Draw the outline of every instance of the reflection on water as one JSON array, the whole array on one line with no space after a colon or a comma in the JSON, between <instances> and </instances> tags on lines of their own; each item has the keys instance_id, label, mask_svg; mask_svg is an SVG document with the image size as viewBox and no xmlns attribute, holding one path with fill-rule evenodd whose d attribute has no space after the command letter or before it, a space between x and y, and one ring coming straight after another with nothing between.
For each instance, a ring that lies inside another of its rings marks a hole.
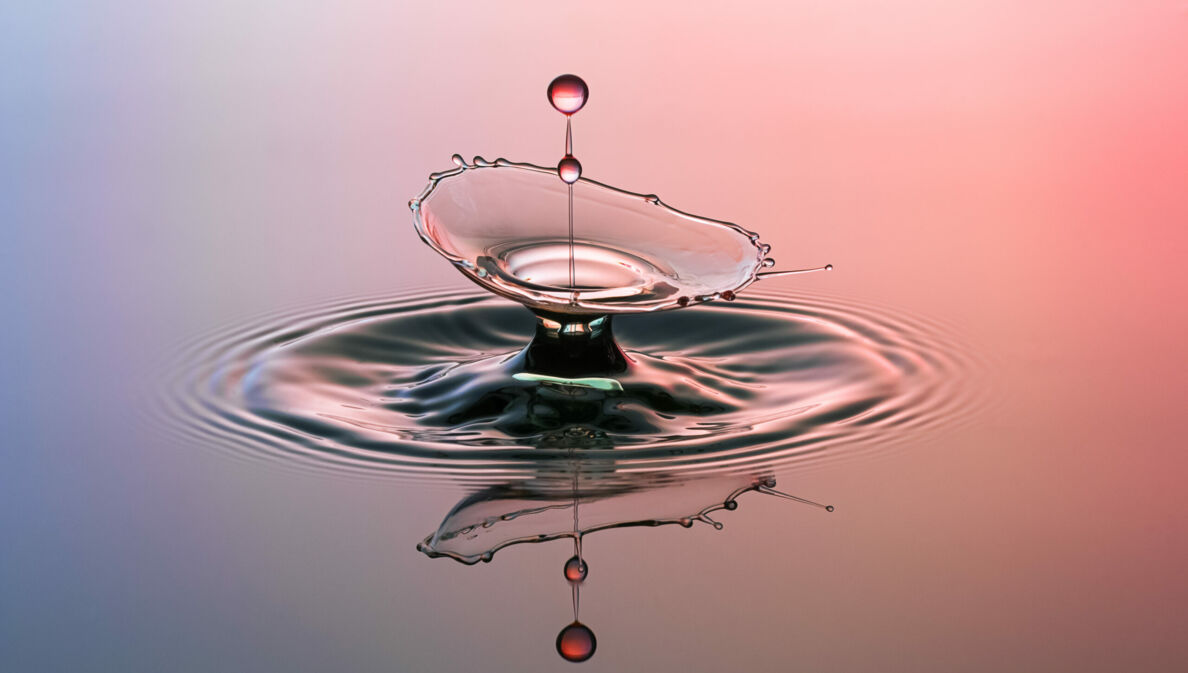
<instances>
[{"instance_id":1,"label":"reflection on water","mask_svg":"<svg viewBox=\"0 0 1188 673\"><path fill-rule=\"evenodd\" d=\"M243 457L275 459L308 467L411 479L493 484L524 477L523 463L566 462L571 448L579 447L587 464L602 460L620 470L748 473L758 466L786 466L856 455L902 442L915 430L963 421L976 407L974 386L965 385L974 364L939 325L844 301L796 294L767 294L689 310L618 318L613 328L623 356L622 366L595 382L567 386L533 369L533 315L500 299L459 292L425 292L403 297L356 301L274 316L200 341L187 350L158 415L173 428Z\"/></svg>"},{"instance_id":2,"label":"reflection on water","mask_svg":"<svg viewBox=\"0 0 1188 673\"><path fill-rule=\"evenodd\" d=\"M743 495L762 492L832 511L828 506L775 490L775 471L815 460L860 455L874 446L889 447L919 429L959 421L976 407L967 378L974 364L938 325L835 299L773 293L685 311L594 320L566 337L569 328L496 298L457 292L424 292L409 296L350 302L282 315L203 340L186 351L160 417L175 429L212 441L240 457L278 459L287 464L418 481L446 481L466 485L469 491L416 547L426 555L473 565L512 545L570 540L575 549L559 573L573 593L573 621L557 634L556 651L569 662L589 659L598 645L593 630L579 620L580 588L592 570L584 554L590 534L621 528L705 524L720 529L717 512L736 510ZM560 347L564 338L580 339L580 347Z\"/></svg>"}]
</instances>

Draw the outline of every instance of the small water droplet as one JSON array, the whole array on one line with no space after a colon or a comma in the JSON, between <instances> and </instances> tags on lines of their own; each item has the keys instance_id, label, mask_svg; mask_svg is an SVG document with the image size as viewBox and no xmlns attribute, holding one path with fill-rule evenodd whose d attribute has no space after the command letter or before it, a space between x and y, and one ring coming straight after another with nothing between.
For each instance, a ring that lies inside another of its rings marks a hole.
<instances>
[{"instance_id":1,"label":"small water droplet","mask_svg":"<svg viewBox=\"0 0 1188 673\"><path fill-rule=\"evenodd\" d=\"M562 629L557 637L556 648L561 657L571 662L580 662L588 660L594 653L596 649L596 639L594 633L582 623L575 621Z\"/></svg>"},{"instance_id":2,"label":"small water droplet","mask_svg":"<svg viewBox=\"0 0 1188 673\"><path fill-rule=\"evenodd\" d=\"M567 580L571 582L581 582L585 580L588 574L588 565L581 559L575 555L568 560L564 566L564 574Z\"/></svg>"},{"instance_id":3,"label":"small water droplet","mask_svg":"<svg viewBox=\"0 0 1188 673\"><path fill-rule=\"evenodd\" d=\"M689 305L690 301L689 297L685 296L678 297L677 303L682 307L686 307Z\"/></svg>"},{"instance_id":4,"label":"small water droplet","mask_svg":"<svg viewBox=\"0 0 1188 673\"><path fill-rule=\"evenodd\" d=\"M762 262L762 266L766 268L770 268L774 266L775 260L771 258L765 258Z\"/></svg>"},{"instance_id":5,"label":"small water droplet","mask_svg":"<svg viewBox=\"0 0 1188 673\"><path fill-rule=\"evenodd\" d=\"M825 509L826 509L827 512L833 512L835 508L831 505L827 505Z\"/></svg>"},{"instance_id":6,"label":"small water droplet","mask_svg":"<svg viewBox=\"0 0 1188 673\"><path fill-rule=\"evenodd\" d=\"M409 201L408 205L411 210L417 210L420 206L420 200L415 198Z\"/></svg>"},{"instance_id":7,"label":"small water droplet","mask_svg":"<svg viewBox=\"0 0 1188 673\"><path fill-rule=\"evenodd\" d=\"M760 249L760 253L764 255L768 254L771 250L771 245L767 244L762 244L759 249Z\"/></svg>"},{"instance_id":8,"label":"small water droplet","mask_svg":"<svg viewBox=\"0 0 1188 673\"><path fill-rule=\"evenodd\" d=\"M737 509L738 505L737 501L733 500L729 500L724 503L725 509L732 511Z\"/></svg>"},{"instance_id":9,"label":"small water droplet","mask_svg":"<svg viewBox=\"0 0 1188 673\"><path fill-rule=\"evenodd\" d=\"M831 271L833 270L833 266L832 264L828 264L825 266L825 270L827 271Z\"/></svg>"},{"instance_id":10,"label":"small water droplet","mask_svg":"<svg viewBox=\"0 0 1188 673\"><path fill-rule=\"evenodd\" d=\"M736 297L735 293L731 290L727 290L721 293L721 298L727 301L733 301Z\"/></svg>"},{"instance_id":11,"label":"small water droplet","mask_svg":"<svg viewBox=\"0 0 1188 673\"><path fill-rule=\"evenodd\" d=\"M548 86L548 98L553 107L564 114L571 115L577 112L586 104L589 94L588 86L580 77L570 74L565 74L555 78Z\"/></svg>"},{"instance_id":12,"label":"small water droplet","mask_svg":"<svg viewBox=\"0 0 1188 673\"><path fill-rule=\"evenodd\" d=\"M572 184L580 178L582 169L580 162L570 154L562 158L558 164L558 173L562 180L568 184Z\"/></svg>"},{"instance_id":13,"label":"small water droplet","mask_svg":"<svg viewBox=\"0 0 1188 673\"><path fill-rule=\"evenodd\" d=\"M462 167L465 165L465 161L463 157L459 154L456 153L451 156L451 161L457 166Z\"/></svg>"}]
</instances>

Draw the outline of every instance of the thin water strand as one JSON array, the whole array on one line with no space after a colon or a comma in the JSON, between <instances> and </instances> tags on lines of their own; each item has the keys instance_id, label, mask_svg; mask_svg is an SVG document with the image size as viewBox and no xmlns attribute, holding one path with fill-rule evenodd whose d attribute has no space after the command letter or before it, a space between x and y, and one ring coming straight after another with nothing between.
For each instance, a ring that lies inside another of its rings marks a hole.
<instances>
[{"instance_id":1,"label":"thin water strand","mask_svg":"<svg viewBox=\"0 0 1188 673\"><path fill-rule=\"evenodd\" d=\"M761 279L810 273L824 271L833 271L833 264L827 264L820 267L790 270L776 271L763 271L756 274L756 279ZM764 266L771 266L768 264L764 263Z\"/></svg>"},{"instance_id":2,"label":"thin water strand","mask_svg":"<svg viewBox=\"0 0 1188 673\"><path fill-rule=\"evenodd\" d=\"M779 491L766 485L759 485L755 489L762 493L790 500L822 509L832 513L835 508L831 505L827 505Z\"/></svg>"}]
</instances>

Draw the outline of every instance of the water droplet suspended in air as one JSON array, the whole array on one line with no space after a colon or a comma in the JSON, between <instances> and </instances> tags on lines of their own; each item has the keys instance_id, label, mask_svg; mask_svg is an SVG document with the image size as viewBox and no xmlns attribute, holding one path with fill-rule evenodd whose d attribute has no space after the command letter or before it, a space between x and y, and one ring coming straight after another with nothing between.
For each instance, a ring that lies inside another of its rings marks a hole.
<instances>
[{"instance_id":1,"label":"water droplet suspended in air","mask_svg":"<svg viewBox=\"0 0 1188 673\"><path fill-rule=\"evenodd\" d=\"M762 261L762 266L766 268L770 268L774 266L775 260L771 258L767 258Z\"/></svg>"},{"instance_id":2,"label":"water droplet suspended in air","mask_svg":"<svg viewBox=\"0 0 1188 673\"><path fill-rule=\"evenodd\" d=\"M580 178L582 169L580 162L570 154L562 158L558 164L558 173L562 180L568 184L572 184Z\"/></svg>"},{"instance_id":3,"label":"water droplet suspended in air","mask_svg":"<svg viewBox=\"0 0 1188 673\"><path fill-rule=\"evenodd\" d=\"M594 654L596 647L596 639L594 633L587 627L579 622L575 621L561 630L557 637L556 648L559 654L569 662L580 662L588 660Z\"/></svg>"},{"instance_id":4,"label":"water droplet suspended in air","mask_svg":"<svg viewBox=\"0 0 1188 673\"><path fill-rule=\"evenodd\" d=\"M571 115L577 112L586 104L589 94L588 86L580 77L570 74L565 74L553 79L548 88L548 98L553 107L564 114Z\"/></svg>"},{"instance_id":5,"label":"water droplet suspended in air","mask_svg":"<svg viewBox=\"0 0 1188 673\"><path fill-rule=\"evenodd\" d=\"M827 512L832 512L835 510L834 506L830 505L827 505L825 508Z\"/></svg>"},{"instance_id":6,"label":"water droplet suspended in air","mask_svg":"<svg viewBox=\"0 0 1188 673\"><path fill-rule=\"evenodd\" d=\"M575 555L568 560L564 566L564 574L567 580L571 582L582 582L588 576L588 564Z\"/></svg>"},{"instance_id":7,"label":"water droplet suspended in air","mask_svg":"<svg viewBox=\"0 0 1188 673\"><path fill-rule=\"evenodd\" d=\"M825 266L825 270L827 271L831 271L833 270L833 266L832 264L828 264Z\"/></svg>"}]
</instances>

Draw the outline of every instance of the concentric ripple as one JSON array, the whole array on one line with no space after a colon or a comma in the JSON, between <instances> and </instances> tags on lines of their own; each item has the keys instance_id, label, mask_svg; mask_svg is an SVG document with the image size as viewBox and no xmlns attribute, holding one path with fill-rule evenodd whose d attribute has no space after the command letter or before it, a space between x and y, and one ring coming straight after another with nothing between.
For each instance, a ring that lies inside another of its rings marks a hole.
<instances>
[{"instance_id":1,"label":"concentric ripple","mask_svg":"<svg viewBox=\"0 0 1188 673\"><path fill-rule=\"evenodd\" d=\"M974 363L939 325L838 299L800 294L753 293L734 302L716 302L685 310L617 318L613 331L631 361L618 389L604 390L513 378L518 354L532 336L535 319L521 307L492 296L463 291L443 291L342 303L275 317L210 336L185 350L173 366L158 410L171 429L238 456L263 458L334 471L487 483L536 473L579 452L583 461L617 471L713 472L770 469L862 454L903 443L922 429L963 419L975 408Z\"/></svg>"}]
</instances>

